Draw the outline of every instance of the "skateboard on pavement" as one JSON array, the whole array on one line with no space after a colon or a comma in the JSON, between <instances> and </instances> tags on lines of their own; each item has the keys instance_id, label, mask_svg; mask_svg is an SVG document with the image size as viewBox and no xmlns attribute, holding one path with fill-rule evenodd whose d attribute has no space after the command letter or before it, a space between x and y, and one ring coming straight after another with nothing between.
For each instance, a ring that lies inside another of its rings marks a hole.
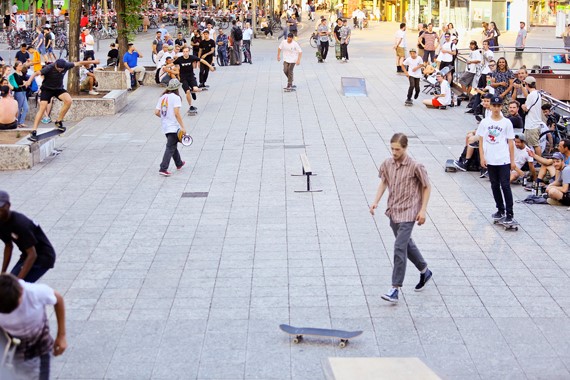
<instances>
[{"instance_id":1,"label":"skateboard on pavement","mask_svg":"<svg viewBox=\"0 0 570 380\"><path fill-rule=\"evenodd\" d=\"M335 45L335 55L337 60L340 60L341 58L341 53L340 44L338 43L336 44Z\"/></svg>"},{"instance_id":2,"label":"skateboard on pavement","mask_svg":"<svg viewBox=\"0 0 570 380\"><path fill-rule=\"evenodd\" d=\"M445 172L457 172L458 169L457 168L454 163L454 159L447 159L445 165Z\"/></svg>"},{"instance_id":3,"label":"skateboard on pavement","mask_svg":"<svg viewBox=\"0 0 570 380\"><path fill-rule=\"evenodd\" d=\"M505 231L510 230L518 231L518 228L519 224L514 218L512 223L505 223L505 219L503 216L503 218L496 220L493 221L493 224L497 224L502 226L503 227Z\"/></svg>"},{"instance_id":4,"label":"skateboard on pavement","mask_svg":"<svg viewBox=\"0 0 570 380\"><path fill-rule=\"evenodd\" d=\"M291 88L285 87L284 90L284 92L295 92L296 90L296 88Z\"/></svg>"},{"instance_id":5,"label":"skateboard on pavement","mask_svg":"<svg viewBox=\"0 0 570 380\"><path fill-rule=\"evenodd\" d=\"M304 335L309 335L340 339L339 347L344 348L348 343L349 339L360 336L364 331L348 331L328 329L314 328L301 328L295 327L285 324L280 324L280 329L286 333L295 336L292 343L300 343L302 340Z\"/></svg>"},{"instance_id":6,"label":"skateboard on pavement","mask_svg":"<svg viewBox=\"0 0 570 380\"><path fill-rule=\"evenodd\" d=\"M53 129L49 131L41 134L38 134L36 135L37 139L35 140L31 140L29 136L28 138L29 140L34 142L43 140L48 138L51 137L63 134L64 132L58 129Z\"/></svg>"},{"instance_id":7,"label":"skateboard on pavement","mask_svg":"<svg viewBox=\"0 0 570 380\"><path fill-rule=\"evenodd\" d=\"M404 104L406 105L404 106L413 106L413 101L409 100L410 101L406 100Z\"/></svg>"}]
</instances>

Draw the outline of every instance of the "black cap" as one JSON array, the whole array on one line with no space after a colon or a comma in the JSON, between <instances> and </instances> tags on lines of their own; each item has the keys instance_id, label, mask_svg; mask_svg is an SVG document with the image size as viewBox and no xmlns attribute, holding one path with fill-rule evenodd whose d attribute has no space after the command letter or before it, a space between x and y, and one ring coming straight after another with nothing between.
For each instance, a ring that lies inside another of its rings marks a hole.
<instances>
[{"instance_id":1,"label":"black cap","mask_svg":"<svg viewBox=\"0 0 570 380\"><path fill-rule=\"evenodd\" d=\"M497 96L493 96L491 99L491 105L495 105L499 104L499 105L503 103L503 99L502 98Z\"/></svg>"},{"instance_id":2,"label":"black cap","mask_svg":"<svg viewBox=\"0 0 570 380\"><path fill-rule=\"evenodd\" d=\"M293 33L288 33L287 37L289 38L293 38L294 37Z\"/></svg>"}]
</instances>

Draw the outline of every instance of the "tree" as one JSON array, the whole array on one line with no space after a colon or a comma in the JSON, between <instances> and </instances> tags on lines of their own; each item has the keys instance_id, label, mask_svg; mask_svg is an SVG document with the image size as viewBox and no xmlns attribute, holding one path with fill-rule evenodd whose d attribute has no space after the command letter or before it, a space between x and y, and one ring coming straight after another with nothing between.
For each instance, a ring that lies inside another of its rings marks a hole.
<instances>
[{"instance_id":1,"label":"tree","mask_svg":"<svg viewBox=\"0 0 570 380\"><path fill-rule=\"evenodd\" d=\"M117 15L117 28L119 32L118 41L119 39L119 57L122 57L127 50L128 42L134 40L134 32L141 24L140 14L143 3L147 2L144 0L115 0L115 8ZM123 67L122 58L120 64L122 69Z\"/></svg>"},{"instance_id":2,"label":"tree","mask_svg":"<svg viewBox=\"0 0 570 380\"><path fill-rule=\"evenodd\" d=\"M79 27L81 15L81 1L70 1L69 12L69 33L68 37L69 43L69 61L74 62L79 61L79 49L80 41L79 32ZM68 90L70 94L75 95L79 94L79 68L70 69L68 76Z\"/></svg>"}]
</instances>

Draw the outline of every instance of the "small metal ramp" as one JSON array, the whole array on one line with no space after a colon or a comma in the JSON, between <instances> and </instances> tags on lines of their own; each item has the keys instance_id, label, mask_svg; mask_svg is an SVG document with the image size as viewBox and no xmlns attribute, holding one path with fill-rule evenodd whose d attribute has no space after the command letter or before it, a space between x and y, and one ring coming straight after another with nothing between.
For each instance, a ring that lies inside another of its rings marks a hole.
<instances>
[{"instance_id":1,"label":"small metal ramp","mask_svg":"<svg viewBox=\"0 0 570 380\"><path fill-rule=\"evenodd\" d=\"M341 77L341 83L342 89L344 96L354 97L355 96L367 96L366 83L364 78L352 77Z\"/></svg>"}]
</instances>

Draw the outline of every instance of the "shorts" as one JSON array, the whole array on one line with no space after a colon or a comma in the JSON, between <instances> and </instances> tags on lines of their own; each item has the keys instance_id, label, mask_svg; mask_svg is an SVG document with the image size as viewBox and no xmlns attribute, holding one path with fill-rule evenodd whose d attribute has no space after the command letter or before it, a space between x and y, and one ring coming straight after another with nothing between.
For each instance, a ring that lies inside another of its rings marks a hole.
<instances>
[{"instance_id":1,"label":"shorts","mask_svg":"<svg viewBox=\"0 0 570 380\"><path fill-rule=\"evenodd\" d=\"M515 48L515 57L513 58L518 59L522 59L522 53L524 50L524 48Z\"/></svg>"},{"instance_id":2,"label":"shorts","mask_svg":"<svg viewBox=\"0 0 570 380\"><path fill-rule=\"evenodd\" d=\"M47 49L46 47L46 53L53 53L53 49L52 47L48 47Z\"/></svg>"},{"instance_id":3,"label":"shorts","mask_svg":"<svg viewBox=\"0 0 570 380\"><path fill-rule=\"evenodd\" d=\"M448 62L440 61L439 69L440 71L444 68L448 66L450 66L450 71L451 73L454 69L454 67L453 62Z\"/></svg>"},{"instance_id":4,"label":"shorts","mask_svg":"<svg viewBox=\"0 0 570 380\"><path fill-rule=\"evenodd\" d=\"M570 206L570 192L565 192L563 195L562 199L560 201L563 205L568 206Z\"/></svg>"},{"instance_id":5,"label":"shorts","mask_svg":"<svg viewBox=\"0 0 570 380\"><path fill-rule=\"evenodd\" d=\"M443 106L439 101L437 98L433 98L432 101L432 105L435 107L439 107Z\"/></svg>"},{"instance_id":6,"label":"shorts","mask_svg":"<svg viewBox=\"0 0 570 380\"><path fill-rule=\"evenodd\" d=\"M396 53L397 57L405 57L405 49L402 47L397 47L396 49Z\"/></svg>"},{"instance_id":7,"label":"shorts","mask_svg":"<svg viewBox=\"0 0 570 380\"><path fill-rule=\"evenodd\" d=\"M43 45L38 48L38 52L42 55L45 55L46 53L46 49L44 45Z\"/></svg>"},{"instance_id":8,"label":"shorts","mask_svg":"<svg viewBox=\"0 0 570 380\"><path fill-rule=\"evenodd\" d=\"M181 82L184 93L185 92L191 91L193 87L198 87L198 84L196 79L193 75L192 77L186 77L188 78L183 77L181 78Z\"/></svg>"},{"instance_id":9,"label":"shorts","mask_svg":"<svg viewBox=\"0 0 570 380\"><path fill-rule=\"evenodd\" d=\"M474 76L475 78L475 73L467 72L465 72L461 77L459 80L459 83L467 87L471 87L473 82Z\"/></svg>"},{"instance_id":10,"label":"shorts","mask_svg":"<svg viewBox=\"0 0 570 380\"><path fill-rule=\"evenodd\" d=\"M88 91L89 89L89 80L88 78L86 79L80 83L80 91Z\"/></svg>"},{"instance_id":11,"label":"shorts","mask_svg":"<svg viewBox=\"0 0 570 380\"><path fill-rule=\"evenodd\" d=\"M540 131L540 127L532 129L525 129L524 133L525 139L526 137L526 142L528 146L535 147L540 145L539 143Z\"/></svg>"},{"instance_id":12,"label":"shorts","mask_svg":"<svg viewBox=\"0 0 570 380\"><path fill-rule=\"evenodd\" d=\"M53 97L55 97L59 99L59 95L63 94L68 92L64 89L55 89L57 90L41 88L40 101L45 101L49 103Z\"/></svg>"}]
</instances>

